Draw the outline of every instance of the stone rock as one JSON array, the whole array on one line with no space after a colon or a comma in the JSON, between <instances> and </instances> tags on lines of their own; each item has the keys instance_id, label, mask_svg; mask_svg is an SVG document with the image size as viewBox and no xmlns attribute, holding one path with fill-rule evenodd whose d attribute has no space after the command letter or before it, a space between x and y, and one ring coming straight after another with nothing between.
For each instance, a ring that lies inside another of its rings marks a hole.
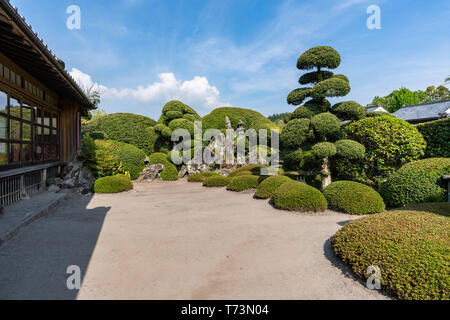
<instances>
[{"instance_id":1,"label":"stone rock","mask_svg":"<svg viewBox=\"0 0 450 320\"><path fill-rule=\"evenodd\" d=\"M64 168L63 173L63 179L55 178L50 180L50 182L62 188L72 189L73 188L82 188L89 189L95 181L95 177L93 175L90 170L83 166L82 162L78 161L73 161Z\"/></svg>"},{"instance_id":2,"label":"stone rock","mask_svg":"<svg viewBox=\"0 0 450 320\"><path fill-rule=\"evenodd\" d=\"M67 189L71 189L76 187L76 183L74 179L72 178L68 178L63 181L62 187Z\"/></svg>"},{"instance_id":3,"label":"stone rock","mask_svg":"<svg viewBox=\"0 0 450 320\"><path fill-rule=\"evenodd\" d=\"M143 171L140 175L137 181L142 181L149 180L151 181L160 180L160 172L164 169L164 165L162 164L153 164L143 169Z\"/></svg>"},{"instance_id":4,"label":"stone rock","mask_svg":"<svg viewBox=\"0 0 450 320\"><path fill-rule=\"evenodd\" d=\"M194 158L186 164L186 167L189 175L195 174L198 173L207 172L211 171L211 168L209 164L204 163L203 158L204 153L205 155L205 151L212 153L212 150L206 150L207 148L209 149L209 147L202 147L197 150L194 155Z\"/></svg>"},{"instance_id":5,"label":"stone rock","mask_svg":"<svg viewBox=\"0 0 450 320\"><path fill-rule=\"evenodd\" d=\"M61 190L60 187L54 184L50 185L47 189L47 191L57 193Z\"/></svg>"},{"instance_id":6,"label":"stone rock","mask_svg":"<svg viewBox=\"0 0 450 320\"><path fill-rule=\"evenodd\" d=\"M183 179L188 173L188 170L186 165L182 166L179 172L179 176L178 174L179 179Z\"/></svg>"},{"instance_id":7,"label":"stone rock","mask_svg":"<svg viewBox=\"0 0 450 320\"><path fill-rule=\"evenodd\" d=\"M80 192L80 194L84 196L85 195L87 195L91 193L90 190L91 189L83 188L82 188Z\"/></svg>"},{"instance_id":8,"label":"stone rock","mask_svg":"<svg viewBox=\"0 0 450 320\"><path fill-rule=\"evenodd\" d=\"M215 172L217 172L221 175L223 176L227 176L234 170L228 169L221 169L217 171Z\"/></svg>"}]
</instances>

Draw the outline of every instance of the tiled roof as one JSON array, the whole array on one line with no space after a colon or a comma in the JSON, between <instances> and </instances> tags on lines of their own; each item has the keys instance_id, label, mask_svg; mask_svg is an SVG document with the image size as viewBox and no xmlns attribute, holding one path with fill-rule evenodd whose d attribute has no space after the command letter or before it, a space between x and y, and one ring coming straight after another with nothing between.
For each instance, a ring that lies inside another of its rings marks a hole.
<instances>
[{"instance_id":1,"label":"tiled roof","mask_svg":"<svg viewBox=\"0 0 450 320\"><path fill-rule=\"evenodd\" d=\"M424 104L407 106L403 107L393 114L395 116L406 121L411 121L428 120L437 119L450 116L450 100L446 101L438 102L433 102Z\"/></svg>"}]
</instances>

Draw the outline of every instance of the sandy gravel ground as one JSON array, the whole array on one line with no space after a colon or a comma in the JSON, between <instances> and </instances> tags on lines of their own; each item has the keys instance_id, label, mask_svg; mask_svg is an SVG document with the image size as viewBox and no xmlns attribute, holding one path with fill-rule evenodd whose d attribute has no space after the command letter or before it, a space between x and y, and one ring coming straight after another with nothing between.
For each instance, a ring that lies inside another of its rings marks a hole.
<instances>
[{"instance_id":1,"label":"sandy gravel ground","mask_svg":"<svg viewBox=\"0 0 450 320\"><path fill-rule=\"evenodd\" d=\"M29 298L34 299L257 299L387 299L381 293L369 290L335 257L330 244L330 239L338 229L356 217L329 211L321 214L291 214L273 208L268 202L254 199L251 193L235 193L219 189L209 189L196 184L179 181L172 183L138 183L133 191L117 195L103 195L66 201L53 214L34 223L0 249L0 298L13 299ZM81 290L68 290L66 286L66 268L70 265L79 265L83 279Z\"/></svg>"}]
</instances>

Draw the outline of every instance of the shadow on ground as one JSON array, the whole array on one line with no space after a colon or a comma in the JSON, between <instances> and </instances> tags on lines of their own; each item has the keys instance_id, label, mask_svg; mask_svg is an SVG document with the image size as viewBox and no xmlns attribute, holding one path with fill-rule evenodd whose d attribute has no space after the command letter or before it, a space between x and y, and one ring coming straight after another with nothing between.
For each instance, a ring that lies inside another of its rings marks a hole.
<instances>
[{"instance_id":1,"label":"shadow on ground","mask_svg":"<svg viewBox=\"0 0 450 320\"><path fill-rule=\"evenodd\" d=\"M0 299L77 299L78 290L68 290L67 281L70 275L66 273L68 267L74 265L79 267L81 271L81 279L83 279L95 248L109 207L99 207L92 209L87 208L93 196L87 196L82 198L63 201L59 207L51 214L35 222L23 230L15 237L0 247Z\"/></svg>"}]
</instances>

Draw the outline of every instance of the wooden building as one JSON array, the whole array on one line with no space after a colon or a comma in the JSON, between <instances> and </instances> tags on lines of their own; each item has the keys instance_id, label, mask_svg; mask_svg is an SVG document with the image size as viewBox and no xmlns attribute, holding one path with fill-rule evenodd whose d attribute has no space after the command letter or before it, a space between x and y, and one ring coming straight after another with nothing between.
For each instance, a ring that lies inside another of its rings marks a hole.
<instances>
[{"instance_id":1,"label":"wooden building","mask_svg":"<svg viewBox=\"0 0 450 320\"><path fill-rule=\"evenodd\" d=\"M94 107L90 100L66 70L64 63L55 56L39 36L11 4L5 0L0 0L0 204L7 205L23 197L45 188L45 179L57 173L63 165L74 159L80 147L80 133L81 117Z\"/></svg>"}]
</instances>

